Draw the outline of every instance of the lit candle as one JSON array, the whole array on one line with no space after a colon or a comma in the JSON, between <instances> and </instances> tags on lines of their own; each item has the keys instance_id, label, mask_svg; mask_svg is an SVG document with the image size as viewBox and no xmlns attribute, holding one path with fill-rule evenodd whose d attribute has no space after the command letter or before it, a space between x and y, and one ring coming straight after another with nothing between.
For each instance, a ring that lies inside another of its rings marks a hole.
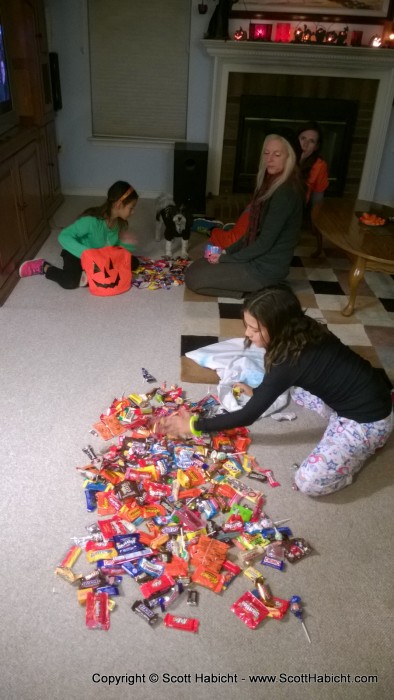
<instances>
[{"instance_id":1,"label":"lit candle","mask_svg":"<svg viewBox=\"0 0 394 700\"><path fill-rule=\"evenodd\" d=\"M381 46L382 40L380 36L376 35L372 37L370 41L370 45L375 48L377 48Z\"/></svg>"},{"instance_id":2,"label":"lit candle","mask_svg":"<svg viewBox=\"0 0 394 700\"><path fill-rule=\"evenodd\" d=\"M289 23L280 22L276 24L275 42L282 42L286 43L290 41L291 24Z\"/></svg>"},{"instance_id":3,"label":"lit candle","mask_svg":"<svg viewBox=\"0 0 394 700\"><path fill-rule=\"evenodd\" d=\"M271 40L272 24L263 24L251 23L250 26L249 37L254 40L269 41Z\"/></svg>"}]
</instances>

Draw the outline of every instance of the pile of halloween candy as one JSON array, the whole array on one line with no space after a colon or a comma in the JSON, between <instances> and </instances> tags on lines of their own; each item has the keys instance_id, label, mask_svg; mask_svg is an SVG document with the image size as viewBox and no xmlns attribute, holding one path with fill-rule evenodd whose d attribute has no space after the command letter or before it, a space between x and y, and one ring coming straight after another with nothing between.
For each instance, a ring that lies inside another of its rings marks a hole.
<instances>
[{"instance_id":1,"label":"pile of halloween candy","mask_svg":"<svg viewBox=\"0 0 394 700\"><path fill-rule=\"evenodd\" d=\"M134 393L114 401L89 432L112 443L98 454L90 445L82 449L89 459L89 464L77 468L81 474L88 513L97 513L97 521L87 527L86 535L72 539L73 544L54 572L76 588L78 602L86 607L86 624L88 628L109 629L110 615L119 599L123 577L131 577L135 583L135 599L131 601L131 610L150 625L155 625L163 618L164 626L195 632L199 626L199 618L174 615L167 611L182 596L190 606L198 606L199 586L221 595L238 575L245 575L253 584L253 590L247 591L231 606L231 610L252 630L266 617L281 619L290 608L302 622L301 598L294 595L291 601L275 598L265 580L265 572L271 567L281 570L313 551L305 539L294 537L289 527L272 522L263 509L264 499L260 484L265 481L272 487L280 486L271 470L261 468L248 452L251 442L248 429L240 428L208 436L184 440L160 436L155 433L155 424L159 418L178 410L182 404L194 412L207 416L221 410L216 397L209 395L194 403L185 400L181 387L163 385L145 394ZM78 573L82 551L94 569L88 573ZM143 368L144 377L148 382L156 380ZM243 476L254 482L252 487L246 484Z\"/></svg>"},{"instance_id":2,"label":"pile of halloween candy","mask_svg":"<svg viewBox=\"0 0 394 700\"><path fill-rule=\"evenodd\" d=\"M167 289L178 286L183 285L185 269L190 265L190 260L182 258L171 259L167 258L157 260L153 260L143 257L139 257L140 266L133 273L132 286L139 288L146 288L150 290Z\"/></svg>"}]
</instances>

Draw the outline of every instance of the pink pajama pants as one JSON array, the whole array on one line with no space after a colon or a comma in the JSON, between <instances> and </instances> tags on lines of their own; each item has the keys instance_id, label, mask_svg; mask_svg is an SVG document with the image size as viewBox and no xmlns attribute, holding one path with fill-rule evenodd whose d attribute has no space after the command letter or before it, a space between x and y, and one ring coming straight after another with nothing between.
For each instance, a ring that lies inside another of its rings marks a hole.
<instances>
[{"instance_id":1,"label":"pink pajama pants","mask_svg":"<svg viewBox=\"0 0 394 700\"><path fill-rule=\"evenodd\" d=\"M361 423L341 417L326 405L321 399L298 387L292 387L291 394L293 400L299 405L315 411L321 416L329 419L328 425L321 440L299 467L295 474L295 483L299 490L308 495L313 496L325 495L339 490L352 483L353 477L362 467L367 459L386 443L393 429L393 413L382 420L369 423Z\"/></svg>"}]
</instances>

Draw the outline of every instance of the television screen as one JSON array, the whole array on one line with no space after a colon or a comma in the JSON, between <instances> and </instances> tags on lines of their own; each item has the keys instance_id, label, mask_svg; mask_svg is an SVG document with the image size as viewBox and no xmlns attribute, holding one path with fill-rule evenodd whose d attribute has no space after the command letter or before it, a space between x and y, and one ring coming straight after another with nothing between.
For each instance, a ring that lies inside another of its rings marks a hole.
<instances>
[{"instance_id":1,"label":"television screen","mask_svg":"<svg viewBox=\"0 0 394 700\"><path fill-rule=\"evenodd\" d=\"M11 89L9 68L8 68L5 42L4 35L4 26L2 23L0 17L0 134L11 128L18 122L17 117L13 106Z\"/></svg>"},{"instance_id":2,"label":"television screen","mask_svg":"<svg viewBox=\"0 0 394 700\"><path fill-rule=\"evenodd\" d=\"M0 111L5 111L7 103L11 101L11 96L7 68L4 40L3 37L3 28L0 23Z\"/></svg>"}]
</instances>

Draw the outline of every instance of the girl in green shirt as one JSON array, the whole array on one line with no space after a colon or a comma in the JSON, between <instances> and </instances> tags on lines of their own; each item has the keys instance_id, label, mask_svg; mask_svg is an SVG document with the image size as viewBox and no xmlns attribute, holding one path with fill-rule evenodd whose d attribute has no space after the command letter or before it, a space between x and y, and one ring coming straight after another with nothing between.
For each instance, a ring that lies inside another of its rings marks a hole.
<instances>
[{"instance_id":1,"label":"girl in green shirt","mask_svg":"<svg viewBox=\"0 0 394 700\"><path fill-rule=\"evenodd\" d=\"M134 248L132 235L128 230L128 219L133 212L138 200L138 195L134 188L128 183L123 181L117 181L109 188L106 201L100 206L86 209L75 222L61 231L58 240L62 247L63 269L53 266L43 258L25 261L20 267L19 272L20 277L28 277L39 274L58 283L63 289L74 289L80 286L87 286L86 275L82 268L81 261L81 254L88 249L95 249L110 246L121 246L133 253ZM138 259L132 255L132 270L136 269L139 263Z\"/></svg>"}]
</instances>

